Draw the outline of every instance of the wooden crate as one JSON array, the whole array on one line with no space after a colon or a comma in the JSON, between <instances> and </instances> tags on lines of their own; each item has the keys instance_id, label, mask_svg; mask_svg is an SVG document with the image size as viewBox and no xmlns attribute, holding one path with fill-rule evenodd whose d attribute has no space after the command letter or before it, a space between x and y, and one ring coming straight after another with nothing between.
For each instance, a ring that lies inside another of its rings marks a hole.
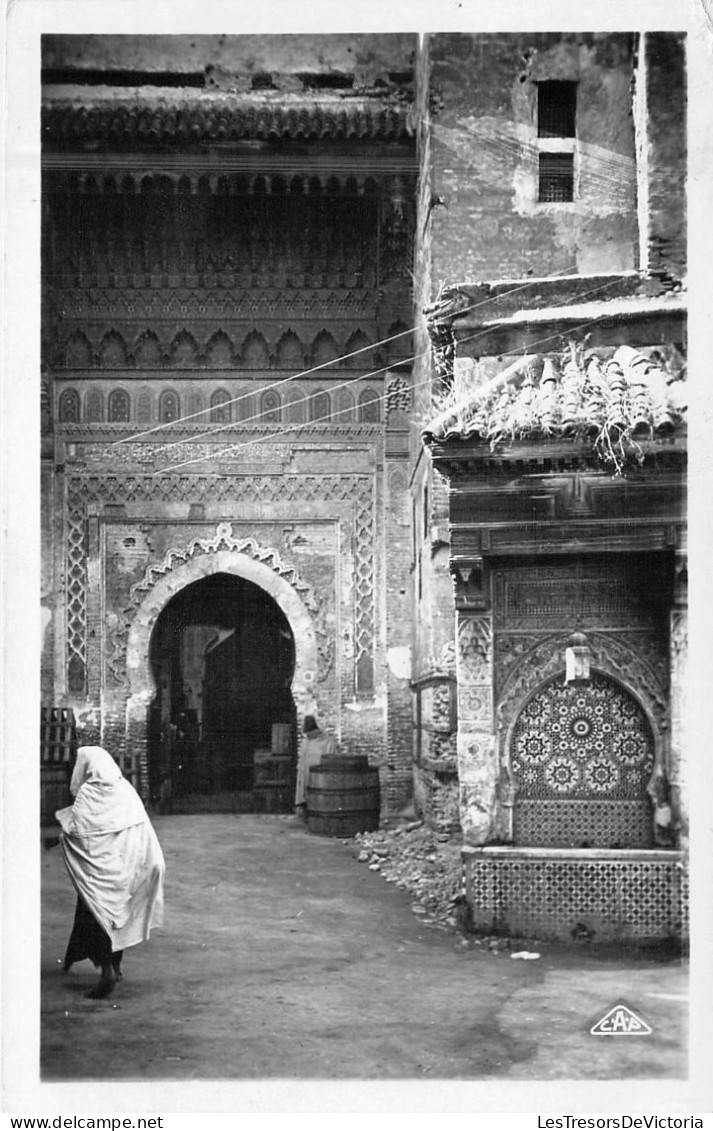
<instances>
[{"instance_id":1,"label":"wooden crate","mask_svg":"<svg viewBox=\"0 0 713 1131\"><path fill-rule=\"evenodd\" d=\"M294 803L294 759L290 756L278 756L272 755L268 757L256 757L253 794L255 812L290 812Z\"/></svg>"},{"instance_id":2,"label":"wooden crate","mask_svg":"<svg viewBox=\"0 0 713 1131\"><path fill-rule=\"evenodd\" d=\"M65 763L69 764L73 761L76 750L76 724L72 708L52 707L41 707L40 760L42 765Z\"/></svg>"},{"instance_id":3,"label":"wooden crate","mask_svg":"<svg viewBox=\"0 0 713 1131\"><path fill-rule=\"evenodd\" d=\"M42 707L40 722L40 815L41 827L56 825L55 811L72 803L69 786L72 767L76 749L76 724L72 708Z\"/></svg>"}]
</instances>

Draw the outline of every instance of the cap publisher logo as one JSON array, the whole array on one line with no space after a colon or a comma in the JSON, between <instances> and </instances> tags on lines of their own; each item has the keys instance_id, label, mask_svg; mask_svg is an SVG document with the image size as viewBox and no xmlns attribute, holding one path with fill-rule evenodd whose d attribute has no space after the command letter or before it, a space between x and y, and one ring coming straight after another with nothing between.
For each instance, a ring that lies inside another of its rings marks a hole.
<instances>
[{"instance_id":1,"label":"cap publisher logo","mask_svg":"<svg viewBox=\"0 0 713 1131\"><path fill-rule=\"evenodd\" d=\"M617 1004L608 1011L590 1030L590 1034L597 1035L617 1036L648 1035L652 1033L651 1027L629 1007L623 1004Z\"/></svg>"}]
</instances>

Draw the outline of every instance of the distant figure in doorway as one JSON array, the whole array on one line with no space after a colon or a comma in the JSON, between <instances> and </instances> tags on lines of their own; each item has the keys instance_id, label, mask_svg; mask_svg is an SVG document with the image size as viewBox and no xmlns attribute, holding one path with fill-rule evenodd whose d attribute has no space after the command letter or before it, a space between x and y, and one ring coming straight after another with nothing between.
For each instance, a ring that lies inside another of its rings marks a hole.
<instances>
[{"instance_id":1,"label":"distant figure in doorway","mask_svg":"<svg viewBox=\"0 0 713 1131\"><path fill-rule=\"evenodd\" d=\"M64 961L65 973L76 962L89 958L100 971L99 983L86 997L103 998L109 995L122 977L121 964L124 949L148 939L151 927L160 926L163 920L163 886L165 866L161 848L140 798L109 753L98 746L82 746L78 751L69 789L76 800L72 806L57 811L56 816L62 828L61 845L67 870L78 895L74 922Z\"/></svg>"},{"instance_id":2,"label":"distant figure in doorway","mask_svg":"<svg viewBox=\"0 0 713 1131\"><path fill-rule=\"evenodd\" d=\"M337 754L337 746L334 738L330 736L320 729L314 716L308 714L304 720L303 729L304 739L300 751L297 772L295 803L297 815L305 822L307 818L306 792L308 784L310 769L321 761L322 757Z\"/></svg>"}]
</instances>

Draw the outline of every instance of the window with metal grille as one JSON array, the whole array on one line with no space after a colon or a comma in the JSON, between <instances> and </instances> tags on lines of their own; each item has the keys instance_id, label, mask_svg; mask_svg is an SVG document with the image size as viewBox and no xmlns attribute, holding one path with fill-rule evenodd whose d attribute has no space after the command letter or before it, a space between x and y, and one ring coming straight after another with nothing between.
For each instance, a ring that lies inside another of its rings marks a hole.
<instances>
[{"instance_id":1,"label":"window with metal grille","mask_svg":"<svg viewBox=\"0 0 713 1131\"><path fill-rule=\"evenodd\" d=\"M359 399L358 411L360 423L378 423L380 418L379 403L379 393L372 389L367 389L360 394Z\"/></svg>"},{"instance_id":2,"label":"window with metal grille","mask_svg":"<svg viewBox=\"0 0 713 1131\"><path fill-rule=\"evenodd\" d=\"M224 390L218 390L211 396L211 402L210 421L217 423L229 423L231 418L231 407L229 394Z\"/></svg>"},{"instance_id":3,"label":"window with metal grille","mask_svg":"<svg viewBox=\"0 0 713 1131\"><path fill-rule=\"evenodd\" d=\"M179 400L177 394L172 391L165 391L161 396L159 404L159 414L161 423L170 423L178 419L179 413Z\"/></svg>"},{"instance_id":4,"label":"window with metal grille","mask_svg":"<svg viewBox=\"0 0 713 1131\"><path fill-rule=\"evenodd\" d=\"M149 423L152 419L152 401L151 392L144 390L139 393L137 400L137 423Z\"/></svg>"},{"instance_id":5,"label":"window with metal grille","mask_svg":"<svg viewBox=\"0 0 713 1131\"><path fill-rule=\"evenodd\" d=\"M276 423L280 422L281 412L281 401L279 395L273 391L267 391L262 394L261 401L261 414L263 422Z\"/></svg>"},{"instance_id":6,"label":"window with metal grille","mask_svg":"<svg viewBox=\"0 0 713 1131\"><path fill-rule=\"evenodd\" d=\"M85 419L89 422L103 422L104 416L104 404L102 395L97 389L90 389L87 394L85 406Z\"/></svg>"},{"instance_id":7,"label":"window with metal grille","mask_svg":"<svg viewBox=\"0 0 713 1131\"><path fill-rule=\"evenodd\" d=\"M539 193L538 198L540 202L563 202L574 201L574 155L570 153L544 153L539 155Z\"/></svg>"},{"instance_id":8,"label":"window with metal grille","mask_svg":"<svg viewBox=\"0 0 713 1131\"><path fill-rule=\"evenodd\" d=\"M338 394L336 415L339 423L347 423L353 421L354 398L348 390L343 390Z\"/></svg>"},{"instance_id":9,"label":"window with metal grille","mask_svg":"<svg viewBox=\"0 0 713 1131\"><path fill-rule=\"evenodd\" d=\"M112 391L109 397L109 422L128 422L130 415L130 403L128 394L122 389Z\"/></svg>"},{"instance_id":10,"label":"window with metal grille","mask_svg":"<svg viewBox=\"0 0 713 1131\"><path fill-rule=\"evenodd\" d=\"M73 390L66 390L62 392L59 401L59 417L61 423L71 423L80 421L80 399L78 393Z\"/></svg>"},{"instance_id":11,"label":"window with metal grille","mask_svg":"<svg viewBox=\"0 0 713 1131\"><path fill-rule=\"evenodd\" d=\"M310 420L315 422L324 423L328 422L331 416L331 403L329 395L323 391L312 395L309 402L310 414Z\"/></svg>"},{"instance_id":12,"label":"window with metal grille","mask_svg":"<svg viewBox=\"0 0 713 1131\"><path fill-rule=\"evenodd\" d=\"M244 386L239 389L235 400L234 409L234 419L241 421L251 421L255 415L255 402L253 396L249 394Z\"/></svg>"},{"instance_id":13,"label":"window with metal grille","mask_svg":"<svg viewBox=\"0 0 713 1131\"><path fill-rule=\"evenodd\" d=\"M576 83L569 81L546 81L538 84L538 137L546 137L575 138L576 118Z\"/></svg>"}]
</instances>

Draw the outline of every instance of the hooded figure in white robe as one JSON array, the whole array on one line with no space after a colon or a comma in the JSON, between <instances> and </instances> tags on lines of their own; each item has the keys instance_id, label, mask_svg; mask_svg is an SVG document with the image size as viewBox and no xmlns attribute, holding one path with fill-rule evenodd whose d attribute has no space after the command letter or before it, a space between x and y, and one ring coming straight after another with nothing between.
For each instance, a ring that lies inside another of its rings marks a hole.
<instances>
[{"instance_id":1,"label":"hooded figure in white robe","mask_svg":"<svg viewBox=\"0 0 713 1131\"><path fill-rule=\"evenodd\" d=\"M78 895L77 912L64 963L65 972L75 962L89 957L101 970L99 986L88 996L104 997L113 990L115 982L121 978L121 959L123 950L148 939L152 928L163 923L163 885L165 866L160 845L141 800L110 754L100 747L84 746L79 748L70 786L75 804L55 813L62 829L61 845L67 870Z\"/></svg>"}]
</instances>

